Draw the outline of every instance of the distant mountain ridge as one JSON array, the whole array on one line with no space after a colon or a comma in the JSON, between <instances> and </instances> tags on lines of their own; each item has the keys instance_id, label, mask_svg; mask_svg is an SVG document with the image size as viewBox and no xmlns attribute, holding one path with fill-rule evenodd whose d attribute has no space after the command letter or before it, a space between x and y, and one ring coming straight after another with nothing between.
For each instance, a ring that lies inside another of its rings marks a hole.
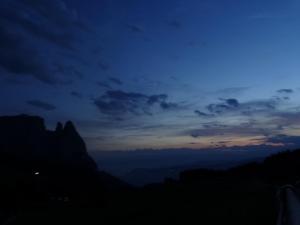
<instances>
[{"instance_id":1,"label":"distant mountain ridge","mask_svg":"<svg viewBox=\"0 0 300 225\"><path fill-rule=\"evenodd\" d=\"M231 183L242 180L258 180L264 183L269 184L275 185L279 186L289 184L299 183L300 179L300 149L283 151L265 158L262 162L253 162L244 164L230 168L225 170L211 169L195 169L182 171L180 174L179 182L184 183L192 184L194 185L206 183L212 180L223 180L221 181L227 180Z\"/></svg>"},{"instance_id":2,"label":"distant mountain ridge","mask_svg":"<svg viewBox=\"0 0 300 225\"><path fill-rule=\"evenodd\" d=\"M231 168L251 162L255 162L265 159L263 158L248 158L250 159L228 161L223 163L219 162L213 162L205 164L202 162L197 163L171 167L154 168L152 169L145 168L135 169L121 177L121 179L129 183L134 185L141 186L148 184L155 183L161 183L165 181L163 180L170 179L178 179L181 172L189 170L206 169L224 170L230 168Z\"/></svg>"},{"instance_id":3,"label":"distant mountain ridge","mask_svg":"<svg viewBox=\"0 0 300 225\"><path fill-rule=\"evenodd\" d=\"M135 185L142 186L146 184L163 182L167 178L171 178L175 179L179 177L179 173L186 170L205 168L210 169L224 169L251 162L257 161L261 161L268 156L284 150L283 148L278 148L276 147L272 149L264 148L266 146L258 146L250 149L241 147L239 150L237 147L231 150L213 149L172 149L150 150L122 151L100 151L96 152L90 151L93 157L103 169L129 183Z\"/></svg>"}]
</instances>

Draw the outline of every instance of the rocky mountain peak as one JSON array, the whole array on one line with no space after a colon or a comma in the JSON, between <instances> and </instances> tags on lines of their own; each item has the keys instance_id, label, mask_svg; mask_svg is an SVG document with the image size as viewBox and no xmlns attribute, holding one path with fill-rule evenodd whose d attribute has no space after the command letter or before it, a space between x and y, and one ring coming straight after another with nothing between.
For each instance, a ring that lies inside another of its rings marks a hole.
<instances>
[{"instance_id":1,"label":"rocky mountain peak","mask_svg":"<svg viewBox=\"0 0 300 225\"><path fill-rule=\"evenodd\" d=\"M8 154L21 159L26 159L30 161L46 161L55 164L59 164L72 167L79 168L96 170L97 168L95 163L88 154L84 141L76 130L74 124L70 121L67 122L63 128L62 122L57 123L56 129L53 131L47 130L44 121L41 117L24 115L20 115L18 116L4 116L0 117L0 153Z\"/></svg>"}]
</instances>

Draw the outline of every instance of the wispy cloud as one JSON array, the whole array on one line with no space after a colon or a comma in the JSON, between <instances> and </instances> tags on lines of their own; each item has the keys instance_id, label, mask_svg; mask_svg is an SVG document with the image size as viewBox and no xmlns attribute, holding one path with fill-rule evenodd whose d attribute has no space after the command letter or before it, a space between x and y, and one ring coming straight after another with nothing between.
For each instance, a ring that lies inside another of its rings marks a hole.
<instances>
[{"instance_id":1,"label":"wispy cloud","mask_svg":"<svg viewBox=\"0 0 300 225\"><path fill-rule=\"evenodd\" d=\"M136 33L144 33L144 29L140 26L135 24L127 24L126 26L131 32Z\"/></svg>"},{"instance_id":2,"label":"wispy cloud","mask_svg":"<svg viewBox=\"0 0 300 225\"><path fill-rule=\"evenodd\" d=\"M270 99L255 100L243 102L239 102L237 99L233 98L226 99L222 98L219 99L220 103L211 103L206 106L205 109L207 112L196 109L198 110L195 110L202 113L195 113L200 116L204 116L204 114L206 114L212 116L221 116L225 114L248 115L256 114L261 113L270 113L276 110L282 103L287 101L289 100L288 98L275 96L276 97L268 98Z\"/></svg>"},{"instance_id":3,"label":"wispy cloud","mask_svg":"<svg viewBox=\"0 0 300 225\"><path fill-rule=\"evenodd\" d=\"M72 91L71 94L72 96L78 98L82 98L83 97L82 94L76 91Z\"/></svg>"},{"instance_id":4,"label":"wispy cloud","mask_svg":"<svg viewBox=\"0 0 300 225\"><path fill-rule=\"evenodd\" d=\"M97 84L98 85L101 87L103 87L107 89L112 89L112 87L106 82L98 81Z\"/></svg>"},{"instance_id":5,"label":"wispy cloud","mask_svg":"<svg viewBox=\"0 0 300 225\"><path fill-rule=\"evenodd\" d=\"M292 136L282 134L278 135L272 136L266 139L266 141L267 143L280 144L284 146L292 148L299 147L300 145L300 136Z\"/></svg>"},{"instance_id":6,"label":"wispy cloud","mask_svg":"<svg viewBox=\"0 0 300 225\"><path fill-rule=\"evenodd\" d=\"M123 83L120 79L113 77L109 78L109 80L110 82L118 85L122 85Z\"/></svg>"},{"instance_id":7,"label":"wispy cloud","mask_svg":"<svg viewBox=\"0 0 300 225\"><path fill-rule=\"evenodd\" d=\"M44 101L38 100L31 100L27 101L27 103L28 104L36 108L43 109L41 110L51 111L57 109L55 108L57 107L52 104Z\"/></svg>"},{"instance_id":8,"label":"wispy cloud","mask_svg":"<svg viewBox=\"0 0 300 225\"><path fill-rule=\"evenodd\" d=\"M248 19L251 20L265 20L278 19L282 18L287 17L287 15L279 14L270 13L266 12L259 12L261 13L256 13L248 16Z\"/></svg>"},{"instance_id":9,"label":"wispy cloud","mask_svg":"<svg viewBox=\"0 0 300 225\"><path fill-rule=\"evenodd\" d=\"M154 95L146 95L141 93L133 92L126 92L119 90L108 90L105 94L94 100L94 105L96 105L99 110L104 114L115 116L124 116L125 114L144 115L152 115L151 108L152 108L158 105L161 109L166 110L173 110L179 107L179 103L167 102L168 97L166 94Z\"/></svg>"},{"instance_id":10,"label":"wispy cloud","mask_svg":"<svg viewBox=\"0 0 300 225\"><path fill-rule=\"evenodd\" d=\"M212 114L204 113L204 112L197 110L195 110L194 113L200 117L206 117L204 118L215 116Z\"/></svg>"},{"instance_id":11,"label":"wispy cloud","mask_svg":"<svg viewBox=\"0 0 300 225\"><path fill-rule=\"evenodd\" d=\"M205 124L200 128L196 129L192 129L184 131L183 134L188 135L194 138L203 137L225 136L234 136L239 137L244 136L248 137L255 136L267 136L275 133L273 127L263 126L262 126L258 123L255 121L248 121L250 122L246 122L235 125L224 124L213 122L215 123L209 123Z\"/></svg>"},{"instance_id":12,"label":"wispy cloud","mask_svg":"<svg viewBox=\"0 0 300 225\"><path fill-rule=\"evenodd\" d=\"M292 89L281 89L277 90L278 93L283 94L290 94L294 93L294 90Z\"/></svg>"},{"instance_id":13,"label":"wispy cloud","mask_svg":"<svg viewBox=\"0 0 300 225\"><path fill-rule=\"evenodd\" d=\"M0 66L10 75L16 77L25 76L32 77L44 83L51 84L55 84L59 83L64 84L69 82L65 80L66 71L72 71L69 77L81 76L80 72L68 66L61 66L58 68L49 61L57 61L55 56L52 60L46 59L43 55L43 50L45 45L53 46L54 48L74 53L78 43L78 33L87 31L87 28L79 18L75 10L68 7L63 0L58 0L49 1L45 0L38 1L28 0L5 0L1 3L0 10ZM43 43L43 49L38 45L41 40ZM57 76L56 72L65 77ZM50 53L47 57L51 57Z\"/></svg>"},{"instance_id":14,"label":"wispy cloud","mask_svg":"<svg viewBox=\"0 0 300 225\"><path fill-rule=\"evenodd\" d=\"M232 87L228 88L222 89L216 91L216 93L221 95L224 96L233 96L231 95L235 96L243 94L251 88L249 87Z\"/></svg>"},{"instance_id":15,"label":"wispy cloud","mask_svg":"<svg viewBox=\"0 0 300 225\"><path fill-rule=\"evenodd\" d=\"M182 23L180 21L176 20L172 20L168 22L168 25L171 27L178 29L182 27Z\"/></svg>"}]
</instances>

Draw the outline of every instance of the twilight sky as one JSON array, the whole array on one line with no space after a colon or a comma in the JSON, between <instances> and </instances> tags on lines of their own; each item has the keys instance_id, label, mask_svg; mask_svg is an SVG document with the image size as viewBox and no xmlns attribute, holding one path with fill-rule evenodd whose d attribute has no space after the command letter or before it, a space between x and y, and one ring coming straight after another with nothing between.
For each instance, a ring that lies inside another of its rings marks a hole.
<instances>
[{"instance_id":1,"label":"twilight sky","mask_svg":"<svg viewBox=\"0 0 300 225\"><path fill-rule=\"evenodd\" d=\"M300 144L300 1L288 0L149 0L0 0L0 115L8 115L24 113L44 116L49 128L53 129L57 121L73 120L86 141L90 150L126 150L150 148L156 149L173 148L223 148L237 146L268 145L293 147Z\"/></svg>"}]
</instances>

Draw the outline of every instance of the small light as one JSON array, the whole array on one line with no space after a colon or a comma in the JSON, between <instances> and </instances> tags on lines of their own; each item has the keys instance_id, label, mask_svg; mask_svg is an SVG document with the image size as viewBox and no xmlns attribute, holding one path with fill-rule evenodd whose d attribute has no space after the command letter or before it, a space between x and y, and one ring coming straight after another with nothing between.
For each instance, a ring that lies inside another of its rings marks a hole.
<instances>
[{"instance_id":1,"label":"small light","mask_svg":"<svg viewBox=\"0 0 300 225\"><path fill-rule=\"evenodd\" d=\"M34 172L34 175L38 175L41 174L37 171L38 172Z\"/></svg>"}]
</instances>

